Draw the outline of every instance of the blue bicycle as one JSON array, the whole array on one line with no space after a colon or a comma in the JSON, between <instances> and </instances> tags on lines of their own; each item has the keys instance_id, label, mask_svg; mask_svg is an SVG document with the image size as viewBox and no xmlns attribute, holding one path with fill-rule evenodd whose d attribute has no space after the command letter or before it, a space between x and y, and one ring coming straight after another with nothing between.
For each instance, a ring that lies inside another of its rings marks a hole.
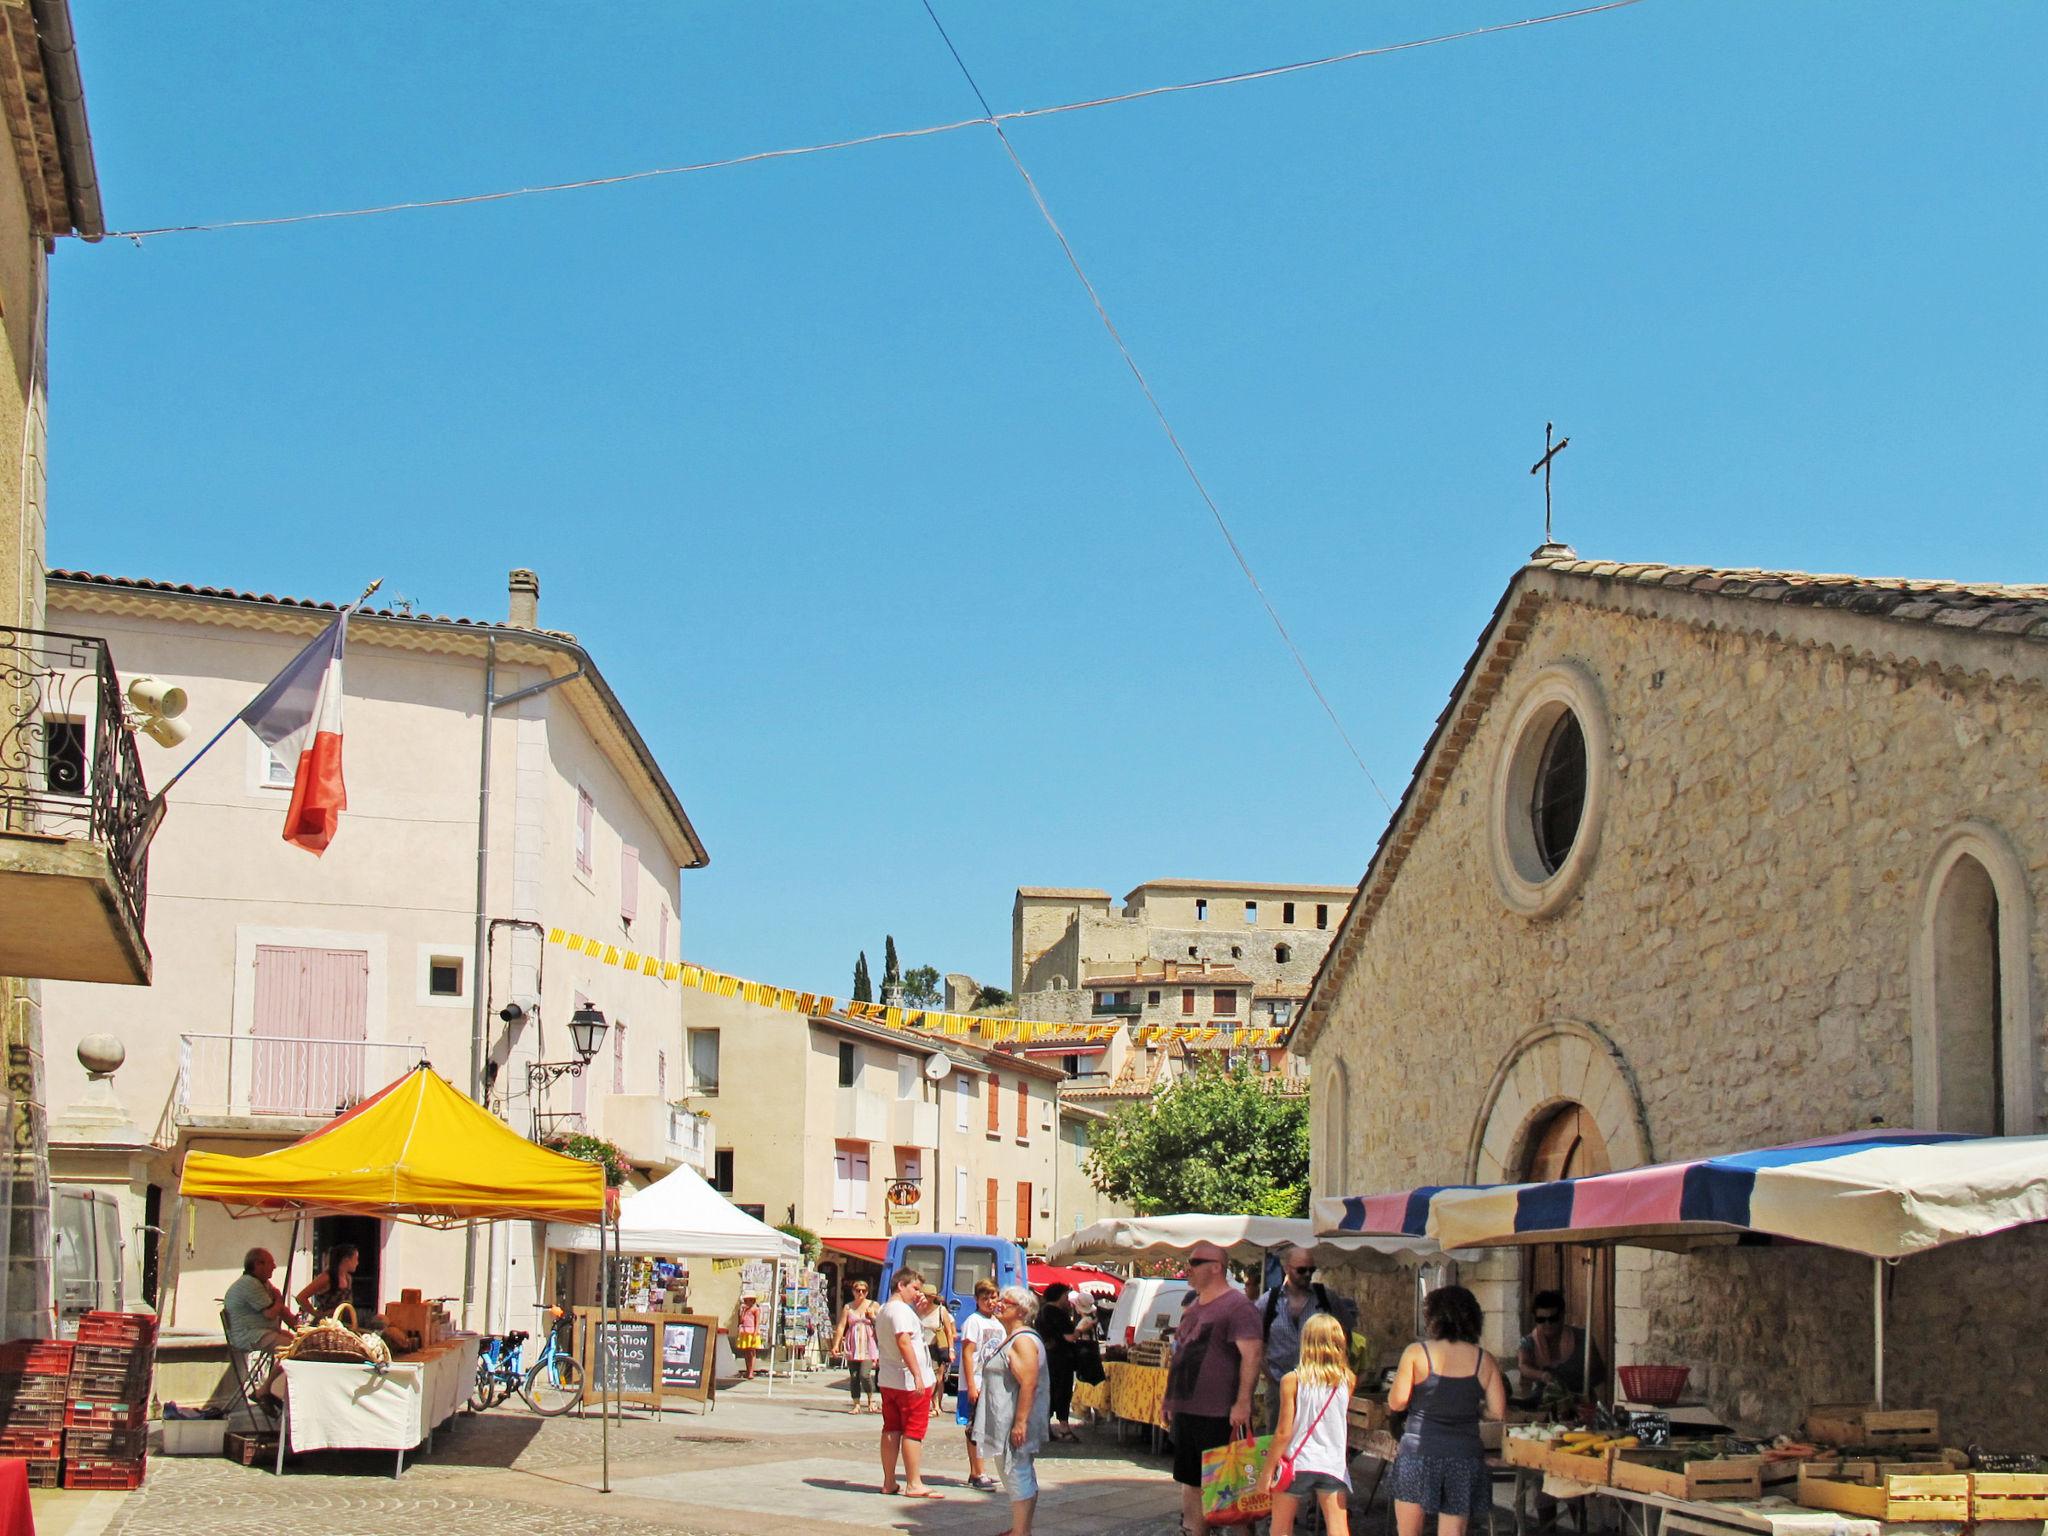
<instances>
[{"instance_id":1,"label":"blue bicycle","mask_svg":"<svg viewBox=\"0 0 2048 1536\"><path fill-rule=\"evenodd\" d=\"M505 1401L516 1391L532 1412L547 1417L562 1415L582 1400L583 1370L572 1354L559 1346L560 1326L550 1328L542 1337L539 1358L529 1367L522 1362L523 1348L530 1336L524 1331L513 1331L501 1338L487 1338L479 1355L476 1380L468 1405L473 1412L480 1412Z\"/></svg>"}]
</instances>

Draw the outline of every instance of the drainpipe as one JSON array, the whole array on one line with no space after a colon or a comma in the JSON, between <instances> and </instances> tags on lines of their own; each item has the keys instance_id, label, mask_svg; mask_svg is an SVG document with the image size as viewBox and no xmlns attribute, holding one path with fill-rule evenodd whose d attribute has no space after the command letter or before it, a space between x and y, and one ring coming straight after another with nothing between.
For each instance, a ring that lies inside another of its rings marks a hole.
<instances>
[{"instance_id":1,"label":"drainpipe","mask_svg":"<svg viewBox=\"0 0 2048 1536\"><path fill-rule=\"evenodd\" d=\"M73 27L66 0L31 0L31 9L49 97L49 103L70 204L67 223L88 243L104 238L105 229Z\"/></svg>"},{"instance_id":2,"label":"drainpipe","mask_svg":"<svg viewBox=\"0 0 2048 1536\"><path fill-rule=\"evenodd\" d=\"M496 635L487 635L484 684L481 706L480 755L474 937L472 969L472 1019L469 1096L481 1105L485 1100L484 1069L487 1044L487 987L485 979L489 940L488 894L493 724L496 711L584 676L584 667L580 662L572 672L545 680L502 696L496 693ZM466 1228L463 1304L464 1327L468 1328L475 1298L477 1263L477 1225L472 1221Z\"/></svg>"}]
</instances>

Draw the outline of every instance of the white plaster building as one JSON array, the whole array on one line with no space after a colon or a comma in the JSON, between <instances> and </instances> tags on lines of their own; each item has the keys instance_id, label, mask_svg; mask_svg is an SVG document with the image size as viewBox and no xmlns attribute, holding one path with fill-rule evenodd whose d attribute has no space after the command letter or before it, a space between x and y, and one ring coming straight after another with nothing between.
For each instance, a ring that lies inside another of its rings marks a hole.
<instances>
[{"instance_id":1,"label":"white plaster building","mask_svg":"<svg viewBox=\"0 0 2048 1536\"><path fill-rule=\"evenodd\" d=\"M116 1192L124 1206L128 1303L155 1300L178 1335L217 1333L219 1298L252 1243L283 1253L289 1226L229 1220L219 1207L176 1200L179 1167L189 1148L256 1154L302 1135L424 1058L462 1090L470 1086L473 1028L482 1033L487 1102L518 1129L587 1130L615 1142L648 1174L688 1160L709 1172L709 1127L677 1105L685 1084L681 986L544 944L546 927L561 926L664 959L680 957L680 872L708 861L677 794L592 659L570 635L538 628L536 578L514 571L508 620L495 624L374 611L350 620L345 668L344 757L349 804L331 847L318 859L280 839L291 773L239 725L176 787L148 869L156 982L148 992L52 982L44 991L56 1181ZM129 678L148 673L187 690L194 739L148 765L159 784L335 616L330 604L52 571L47 596L52 626L111 640ZM467 1273L464 1236L366 1220L324 1220L300 1236L296 1276L329 1241L357 1242L364 1260L356 1281L364 1311L401 1287L463 1297ZM484 1236L470 1283L473 1322L529 1327L536 1289L547 1289L526 1224L500 1224ZM568 1018L585 1001L604 1012L611 1029L589 1068L530 1099L527 1064L571 1057ZM124 1043L126 1065L91 1094L75 1048L102 1033ZM493 667L485 887L479 911L480 731L488 665Z\"/></svg>"}]
</instances>

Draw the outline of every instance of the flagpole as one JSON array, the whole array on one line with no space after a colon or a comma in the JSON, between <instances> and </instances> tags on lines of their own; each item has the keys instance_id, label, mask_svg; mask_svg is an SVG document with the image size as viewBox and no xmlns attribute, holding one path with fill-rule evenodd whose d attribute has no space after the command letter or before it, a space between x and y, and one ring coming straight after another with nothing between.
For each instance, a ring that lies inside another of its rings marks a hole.
<instances>
[{"instance_id":1,"label":"flagpole","mask_svg":"<svg viewBox=\"0 0 2048 1536\"><path fill-rule=\"evenodd\" d=\"M160 806L169 792L242 718L240 712L234 715L184 764L172 776L151 798L150 810ZM382 586L384 578L380 577L373 580L356 600L341 612L341 618L345 619L358 610Z\"/></svg>"}]
</instances>

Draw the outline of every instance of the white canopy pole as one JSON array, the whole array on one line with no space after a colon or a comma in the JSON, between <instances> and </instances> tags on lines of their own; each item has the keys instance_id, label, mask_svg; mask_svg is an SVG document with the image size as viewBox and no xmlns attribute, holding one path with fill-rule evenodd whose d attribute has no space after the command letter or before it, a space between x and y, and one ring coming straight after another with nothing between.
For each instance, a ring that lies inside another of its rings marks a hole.
<instances>
[{"instance_id":1,"label":"white canopy pole","mask_svg":"<svg viewBox=\"0 0 2048 1536\"><path fill-rule=\"evenodd\" d=\"M772 1399L774 1387L776 1354L783 1279L781 1258L774 1260L771 1294L768 1300L770 1311L770 1328L767 1336L768 1368L768 1382L765 1394Z\"/></svg>"},{"instance_id":2,"label":"white canopy pole","mask_svg":"<svg viewBox=\"0 0 2048 1536\"><path fill-rule=\"evenodd\" d=\"M1873 1259L1874 1377L1874 1392L1876 1408L1882 1410L1885 1402L1884 1337L1885 1311L1884 1285L1886 1264L1882 1258Z\"/></svg>"},{"instance_id":3,"label":"white canopy pole","mask_svg":"<svg viewBox=\"0 0 2048 1536\"><path fill-rule=\"evenodd\" d=\"M592 1354L600 1372L601 1450L602 1465L601 1492L609 1494L609 1435L612 1383L618 1364L619 1337L610 1309L613 1282L612 1265L606 1255L604 1234L610 1223L609 1217L601 1219L599 1231L600 1283L600 1337L604 1342Z\"/></svg>"}]
</instances>

